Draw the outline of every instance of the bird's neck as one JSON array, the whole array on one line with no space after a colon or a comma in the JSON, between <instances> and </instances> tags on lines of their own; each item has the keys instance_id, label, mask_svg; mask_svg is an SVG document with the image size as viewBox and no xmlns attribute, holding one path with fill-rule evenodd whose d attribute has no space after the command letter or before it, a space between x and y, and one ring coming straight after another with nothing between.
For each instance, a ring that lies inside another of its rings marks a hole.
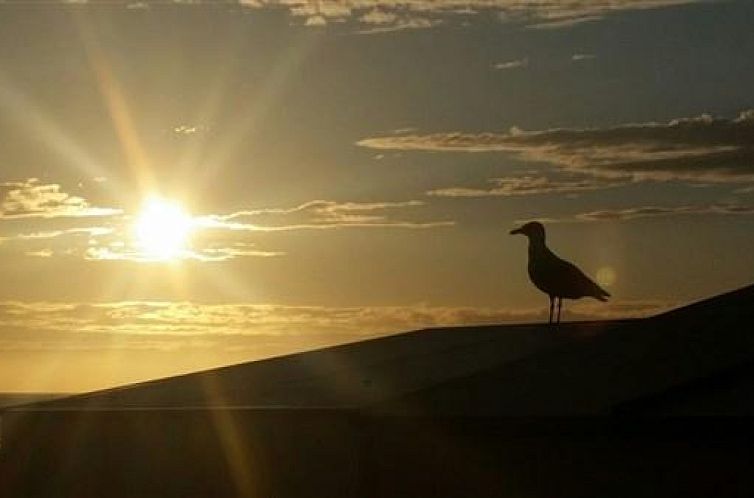
<instances>
[{"instance_id":1,"label":"bird's neck","mask_svg":"<svg viewBox=\"0 0 754 498\"><path fill-rule=\"evenodd\" d=\"M543 239L530 238L529 243L528 252L530 257L540 255L547 252L548 250Z\"/></svg>"}]
</instances>

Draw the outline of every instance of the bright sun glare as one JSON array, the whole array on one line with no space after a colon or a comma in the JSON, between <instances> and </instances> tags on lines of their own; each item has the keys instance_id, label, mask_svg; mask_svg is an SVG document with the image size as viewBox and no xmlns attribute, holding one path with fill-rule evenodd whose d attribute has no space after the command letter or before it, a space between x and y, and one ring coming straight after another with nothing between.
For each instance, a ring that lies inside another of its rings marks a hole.
<instances>
[{"instance_id":1,"label":"bright sun glare","mask_svg":"<svg viewBox=\"0 0 754 498\"><path fill-rule=\"evenodd\" d=\"M185 251L193 226L193 220L179 204L159 197L152 197L145 202L134 224L134 233L138 246L150 259L161 260L168 260L177 258Z\"/></svg>"}]
</instances>

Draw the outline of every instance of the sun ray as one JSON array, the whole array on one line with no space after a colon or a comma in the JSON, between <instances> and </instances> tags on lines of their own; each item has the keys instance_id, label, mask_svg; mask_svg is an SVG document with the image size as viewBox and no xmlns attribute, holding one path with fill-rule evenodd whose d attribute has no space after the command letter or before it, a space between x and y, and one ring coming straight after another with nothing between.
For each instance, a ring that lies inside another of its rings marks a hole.
<instances>
[{"instance_id":1,"label":"sun ray","mask_svg":"<svg viewBox=\"0 0 754 498\"><path fill-rule=\"evenodd\" d=\"M77 23L91 68L98 83L99 89L110 114L111 119L122 149L137 183L143 192L148 192L154 188L154 174L146 151L142 144L124 93L121 88L120 84L113 72L106 53L102 47L88 17L81 10L76 17Z\"/></svg>"},{"instance_id":2,"label":"sun ray","mask_svg":"<svg viewBox=\"0 0 754 498\"><path fill-rule=\"evenodd\" d=\"M202 172L202 178L212 178L216 176L219 170L223 169L241 144L253 137L258 129L263 126L268 115L274 111L282 98L291 81L295 80L296 72L308 57L314 52L321 41L321 37L315 35L302 37L289 46L285 52L276 63L259 89L256 98L243 104L237 115L242 116L224 136L217 139L216 144L208 154L205 161L207 165Z\"/></svg>"},{"instance_id":3,"label":"sun ray","mask_svg":"<svg viewBox=\"0 0 754 498\"><path fill-rule=\"evenodd\" d=\"M73 169L78 170L87 180L107 176L107 172L84 147L79 144L64 128L61 124L45 113L43 109L27 95L16 87L11 80L0 74L0 107L4 114L10 117L28 130L30 134L41 137L47 145L54 149L57 154L66 161L67 165Z\"/></svg>"}]
</instances>

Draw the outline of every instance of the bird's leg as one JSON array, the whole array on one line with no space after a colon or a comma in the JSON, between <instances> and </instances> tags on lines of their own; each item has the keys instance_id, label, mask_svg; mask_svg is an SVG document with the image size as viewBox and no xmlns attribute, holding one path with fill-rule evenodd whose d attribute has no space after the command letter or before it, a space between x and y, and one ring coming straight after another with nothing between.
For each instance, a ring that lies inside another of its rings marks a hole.
<instances>
[{"instance_id":1,"label":"bird's leg","mask_svg":"<svg viewBox=\"0 0 754 498\"><path fill-rule=\"evenodd\" d=\"M557 323L560 323L561 314L562 302L562 297L559 297L558 300L557 320Z\"/></svg>"},{"instance_id":2,"label":"bird's leg","mask_svg":"<svg viewBox=\"0 0 754 498\"><path fill-rule=\"evenodd\" d=\"M553 322L554 303L554 299L553 296L550 296L549 318L548 324L552 324Z\"/></svg>"}]
</instances>

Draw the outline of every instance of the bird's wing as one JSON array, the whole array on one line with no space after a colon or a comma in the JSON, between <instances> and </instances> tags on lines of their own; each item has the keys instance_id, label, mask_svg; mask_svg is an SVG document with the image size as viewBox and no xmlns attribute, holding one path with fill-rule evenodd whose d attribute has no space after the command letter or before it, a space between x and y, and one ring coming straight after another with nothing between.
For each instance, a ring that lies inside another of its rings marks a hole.
<instances>
[{"instance_id":1,"label":"bird's wing","mask_svg":"<svg viewBox=\"0 0 754 498\"><path fill-rule=\"evenodd\" d=\"M560 296L575 299L587 296L592 297L604 301L611 295L593 281L581 270L573 264L558 257L553 254L554 260L552 260L553 284L556 288Z\"/></svg>"}]
</instances>

